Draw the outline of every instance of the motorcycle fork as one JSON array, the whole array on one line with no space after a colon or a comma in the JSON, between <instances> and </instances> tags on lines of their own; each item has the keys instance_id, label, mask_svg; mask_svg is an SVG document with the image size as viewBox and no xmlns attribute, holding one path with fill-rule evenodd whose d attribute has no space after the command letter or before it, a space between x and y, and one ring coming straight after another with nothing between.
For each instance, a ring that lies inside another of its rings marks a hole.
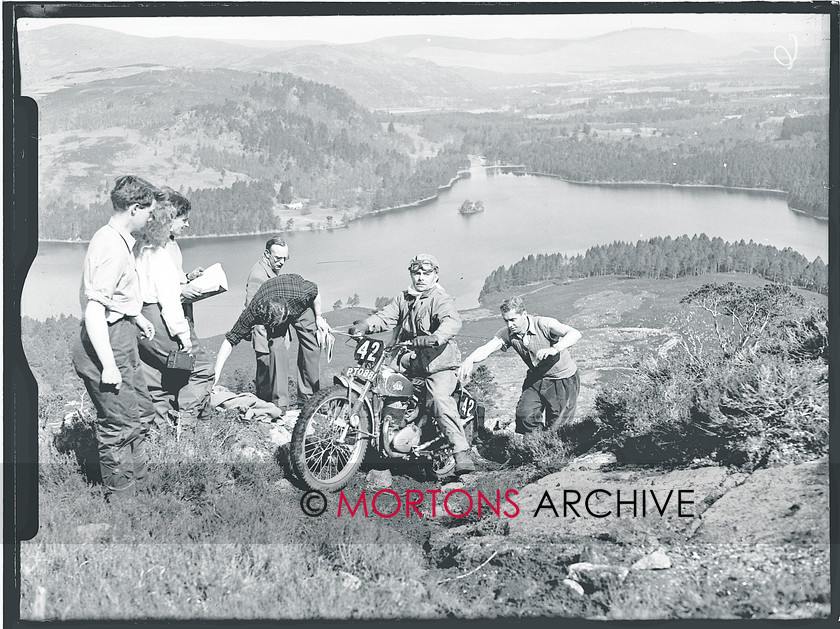
<instances>
[{"instance_id":1,"label":"motorcycle fork","mask_svg":"<svg viewBox=\"0 0 840 629\"><path fill-rule=\"evenodd\" d=\"M353 418L357 417L364 404L365 399L373 383L369 379L358 394L357 400L353 403L352 398L353 389L352 384L348 379L348 400L351 404L351 408L349 412L348 421L342 429L338 441L343 442L346 438L350 428L353 423ZM352 427L360 431L358 419L356 425ZM371 433L365 436L373 436Z\"/></svg>"}]
</instances>

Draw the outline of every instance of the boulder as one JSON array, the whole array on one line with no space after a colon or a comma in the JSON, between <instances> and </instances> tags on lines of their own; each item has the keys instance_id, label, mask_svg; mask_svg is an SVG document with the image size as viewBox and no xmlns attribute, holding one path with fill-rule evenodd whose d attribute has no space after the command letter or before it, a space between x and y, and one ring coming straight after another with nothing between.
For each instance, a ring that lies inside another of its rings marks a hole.
<instances>
[{"instance_id":1,"label":"boulder","mask_svg":"<svg viewBox=\"0 0 840 629\"><path fill-rule=\"evenodd\" d=\"M706 509L691 539L696 542L715 543L734 541L749 543L787 544L821 544L828 548L829 540L829 476L828 457L801 464L757 470L738 486L731 488L718 500Z\"/></svg>"},{"instance_id":2,"label":"boulder","mask_svg":"<svg viewBox=\"0 0 840 629\"><path fill-rule=\"evenodd\" d=\"M594 564L587 562L580 562L568 566L569 573L568 578L580 584L585 592L590 593L594 591L603 589L611 585L616 585L623 582L630 570L623 566L619 566L604 564Z\"/></svg>"},{"instance_id":3,"label":"boulder","mask_svg":"<svg viewBox=\"0 0 840 629\"><path fill-rule=\"evenodd\" d=\"M585 593L584 589L578 582L571 579L564 579L563 584L573 591L580 595L584 595Z\"/></svg>"},{"instance_id":4,"label":"boulder","mask_svg":"<svg viewBox=\"0 0 840 629\"><path fill-rule=\"evenodd\" d=\"M370 470L367 475L366 480L367 487L374 489L384 489L392 486L393 480L390 470Z\"/></svg>"},{"instance_id":5,"label":"boulder","mask_svg":"<svg viewBox=\"0 0 840 629\"><path fill-rule=\"evenodd\" d=\"M671 568L671 561L667 554L661 549L659 549L637 561L630 568L634 570L658 570Z\"/></svg>"}]
</instances>

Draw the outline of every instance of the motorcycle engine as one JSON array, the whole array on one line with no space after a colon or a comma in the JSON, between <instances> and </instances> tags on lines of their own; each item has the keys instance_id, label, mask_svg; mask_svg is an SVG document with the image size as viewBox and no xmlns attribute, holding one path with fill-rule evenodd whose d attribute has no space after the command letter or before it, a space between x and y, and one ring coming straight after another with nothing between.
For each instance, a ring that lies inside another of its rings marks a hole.
<instances>
[{"instance_id":1,"label":"motorcycle engine","mask_svg":"<svg viewBox=\"0 0 840 629\"><path fill-rule=\"evenodd\" d=\"M388 427L385 437L395 451L405 453L409 451L420 442L420 429L415 422L419 414L416 398L407 399L391 399L383 406L382 413L383 425Z\"/></svg>"},{"instance_id":2,"label":"motorcycle engine","mask_svg":"<svg viewBox=\"0 0 840 629\"><path fill-rule=\"evenodd\" d=\"M399 429L405 426L405 420L408 404L405 399L392 399L383 406L382 413L383 422L387 421L392 428Z\"/></svg>"}]
</instances>

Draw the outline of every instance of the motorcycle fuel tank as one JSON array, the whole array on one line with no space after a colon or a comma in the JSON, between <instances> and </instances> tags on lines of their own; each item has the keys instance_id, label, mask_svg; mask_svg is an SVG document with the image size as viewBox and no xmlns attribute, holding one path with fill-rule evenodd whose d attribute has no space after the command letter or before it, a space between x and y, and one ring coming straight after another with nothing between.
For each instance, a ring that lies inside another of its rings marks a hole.
<instances>
[{"instance_id":1,"label":"motorcycle fuel tank","mask_svg":"<svg viewBox=\"0 0 840 629\"><path fill-rule=\"evenodd\" d=\"M373 389L374 393L383 396L391 397L408 398L413 394L413 387L411 381L402 375L390 370L383 370L376 378L374 382Z\"/></svg>"}]
</instances>

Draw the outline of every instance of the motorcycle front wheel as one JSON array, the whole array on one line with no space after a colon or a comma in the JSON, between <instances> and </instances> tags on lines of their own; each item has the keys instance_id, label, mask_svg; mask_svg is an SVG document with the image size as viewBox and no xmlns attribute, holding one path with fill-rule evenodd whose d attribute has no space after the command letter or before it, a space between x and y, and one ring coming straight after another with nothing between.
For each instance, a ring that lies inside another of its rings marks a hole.
<instances>
[{"instance_id":1,"label":"motorcycle front wheel","mask_svg":"<svg viewBox=\"0 0 840 629\"><path fill-rule=\"evenodd\" d=\"M304 406L293 430L290 448L291 461L295 472L308 488L321 491L336 492L345 487L361 465L370 439L366 435L370 430L370 419L364 404L360 409L357 423L350 418L351 405L347 397L347 389L341 386L332 386L317 393Z\"/></svg>"}]
</instances>

